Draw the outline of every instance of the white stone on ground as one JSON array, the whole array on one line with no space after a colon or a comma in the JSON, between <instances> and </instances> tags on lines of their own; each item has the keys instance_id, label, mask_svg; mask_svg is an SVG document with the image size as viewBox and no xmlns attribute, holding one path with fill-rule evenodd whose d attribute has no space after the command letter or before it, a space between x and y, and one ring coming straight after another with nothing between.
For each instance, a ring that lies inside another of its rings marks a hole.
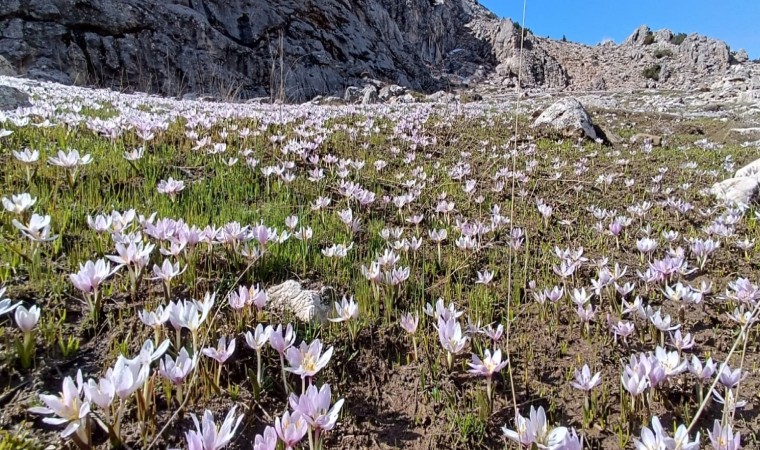
<instances>
[{"instance_id":1,"label":"white stone on ground","mask_svg":"<svg viewBox=\"0 0 760 450\"><path fill-rule=\"evenodd\" d=\"M581 103L576 98L565 98L556 102L543 111L534 122L532 127L536 127L547 126L566 134L576 135L580 133L584 136L594 140L598 138L590 116Z\"/></svg>"},{"instance_id":2,"label":"white stone on ground","mask_svg":"<svg viewBox=\"0 0 760 450\"><path fill-rule=\"evenodd\" d=\"M715 196L718 200L728 203L737 203L750 204L757 194L759 183L758 179L754 177L745 176L741 177L730 178L714 184L710 190L711 194Z\"/></svg>"},{"instance_id":3,"label":"white stone on ground","mask_svg":"<svg viewBox=\"0 0 760 450\"><path fill-rule=\"evenodd\" d=\"M293 280L288 280L280 284L267 288L268 299L268 306L271 310L279 312L291 312L300 320L306 322L322 322L326 321L331 305L327 304L328 299L325 294L330 288L323 288L319 290L304 289L302 285L297 281Z\"/></svg>"}]
</instances>

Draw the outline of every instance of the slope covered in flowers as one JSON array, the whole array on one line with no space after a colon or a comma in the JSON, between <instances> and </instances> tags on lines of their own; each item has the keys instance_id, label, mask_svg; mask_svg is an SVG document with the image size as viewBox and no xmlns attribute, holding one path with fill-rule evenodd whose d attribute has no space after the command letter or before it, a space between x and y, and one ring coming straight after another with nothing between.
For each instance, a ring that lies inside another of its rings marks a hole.
<instances>
[{"instance_id":1,"label":"slope covered in flowers","mask_svg":"<svg viewBox=\"0 0 760 450\"><path fill-rule=\"evenodd\" d=\"M667 148L636 145L613 147L534 136L510 105L487 104L356 107L281 106L190 102L3 79L32 93L34 107L0 114L0 160L3 166L0 259L3 363L1 367L4 440L33 448L41 444L139 448L500 448L700 448L752 448L757 425L756 396L758 384L755 323L758 311L756 216L754 205L719 205L704 192L754 156L750 148L695 145L685 136L673 136ZM329 310L327 320L303 323L290 311L270 308L269 288L292 278L320 293Z\"/></svg>"}]
</instances>

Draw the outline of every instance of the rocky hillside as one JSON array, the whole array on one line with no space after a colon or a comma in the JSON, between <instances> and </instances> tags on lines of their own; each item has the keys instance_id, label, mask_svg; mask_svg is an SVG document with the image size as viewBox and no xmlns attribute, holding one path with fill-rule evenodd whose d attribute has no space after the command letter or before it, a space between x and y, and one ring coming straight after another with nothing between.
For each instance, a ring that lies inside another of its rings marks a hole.
<instances>
[{"instance_id":1,"label":"rocky hillside","mask_svg":"<svg viewBox=\"0 0 760 450\"><path fill-rule=\"evenodd\" d=\"M487 82L514 87L521 67L523 86L545 89L609 89L652 86L680 88L696 88L723 79L732 66L745 64L746 55L731 53L724 42L696 35L675 36L668 30L653 32L641 27L622 45L609 44L592 47L526 35L522 64L519 57L522 28L508 20L500 20L473 0L214 0L3 0L0 4L0 53L21 75L73 84L93 84L174 95L189 94L233 95L242 97L281 96L296 102L320 95L341 95L347 87L364 85L370 80L429 92L452 86Z\"/></svg>"},{"instance_id":2,"label":"rocky hillside","mask_svg":"<svg viewBox=\"0 0 760 450\"><path fill-rule=\"evenodd\" d=\"M650 87L684 89L695 89L704 87L728 74L732 67L749 61L745 52L732 53L725 42L696 34L675 34L669 30L652 31L645 25L636 30L620 45L609 42L595 46L589 46L543 38L531 37L536 46L555 58L568 75L568 84L578 90L595 90Z\"/></svg>"}]
</instances>

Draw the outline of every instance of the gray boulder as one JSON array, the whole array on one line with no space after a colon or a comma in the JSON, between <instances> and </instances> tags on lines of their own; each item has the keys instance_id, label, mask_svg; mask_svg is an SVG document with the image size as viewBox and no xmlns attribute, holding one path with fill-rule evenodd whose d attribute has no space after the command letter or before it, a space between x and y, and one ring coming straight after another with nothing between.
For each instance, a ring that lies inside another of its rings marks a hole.
<instances>
[{"instance_id":1,"label":"gray boulder","mask_svg":"<svg viewBox=\"0 0 760 450\"><path fill-rule=\"evenodd\" d=\"M748 61L749 61L749 56L745 49L739 49L733 56L736 62L740 63L744 63Z\"/></svg>"},{"instance_id":2,"label":"gray boulder","mask_svg":"<svg viewBox=\"0 0 760 450\"><path fill-rule=\"evenodd\" d=\"M406 94L407 89L401 86L395 85L388 85L381 88L378 94L379 99L382 101L387 101L393 97L397 97Z\"/></svg>"},{"instance_id":3,"label":"gray boulder","mask_svg":"<svg viewBox=\"0 0 760 450\"><path fill-rule=\"evenodd\" d=\"M0 76L16 76L17 72L7 59L0 55Z\"/></svg>"},{"instance_id":4,"label":"gray boulder","mask_svg":"<svg viewBox=\"0 0 760 450\"><path fill-rule=\"evenodd\" d=\"M378 91L376 87L371 85L367 85L362 91L362 101L361 103L365 105L369 104L373 104L378 102Z\"/></svg>"},{"instance_id":5,"label":"gray boulder","mask_svg":"<svg viewBox=\"0 0 760 450\"><path fill-rule=\"evenodd\" d=\"M435 93L427 96L426 99L427 102L436 103L452 103L456 101L456 96L455 94L443 91L439 91Z\"/></svg>"},{"instance_id":6,"label":"gray boulder","mask_svg":"<svg viewBox=\"0 0 760 450\"><path fill-rule=\"evenodd\" d=\"M354 86L349 86L345 91L343 99L346 103L353 103L357 102L362 99L363 93L362 89L358 87Z\"/></svg>"},{"instance_id":7,"label":"gray boulder","mask_svg":"<svg viewBox=\"0 0 760 450\"><path fill-rule=\"evenodd\" d=\"M29 100L29 96L25 93L13 87L0 85L0 110L14 110L20 107L28 107L32 106Z\"/></svg>"},{"instance_id":8,"label":"gray boulder","mask_svg":"<svg viewBox=\"0 0 760 450\"><path fill-rule=\"evenodd\" d=\"M586 137L594 140L598 138L592 121L590 116L581 103L576 98L568 97L560 100L550 106L537 117L531 126L534 128L549 128L559 132L568 137Z\"/></svg>"},{"instance_id":9,"label":"gray boulder","mask_svg":"<svg viewBox=\"0 0 760 450\"><path fill-rule=\"evenodd\" d=\"M408 93L401 96L395 97L391 97L388 101L389 104L410 104L415 103L417 102L417 98L413 95L410 93Z\"/></svg>"}]
</instances>

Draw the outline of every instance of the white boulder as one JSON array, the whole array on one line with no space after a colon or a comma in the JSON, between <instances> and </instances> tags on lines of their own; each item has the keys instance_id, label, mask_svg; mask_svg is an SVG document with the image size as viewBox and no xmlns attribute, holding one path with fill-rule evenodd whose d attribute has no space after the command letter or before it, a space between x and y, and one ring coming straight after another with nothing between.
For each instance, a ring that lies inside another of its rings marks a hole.
<instances>
[{"instance_id":1,"label":"white boulder","mask_svg":"<svg viewBox=\"0 0 760 450\"><path fill-rule=\"evenodd\" d=\"M756 177L744 176L738 177L730 178L714 184L709 192L720 201L733 204L739 203L744 204L750 204L755 197L760 183Z\"/></svg>"},{"instance_id":2,"label":"white boulder","mask_svg":"<svg viewBox=\"0 0 760 450\"><path fill-rule=\"evenodd\" d=\"M300 320L306 322L326 322L330 309L331 289L326 287L319 290L304 289L300 283L294 280L288 280L280 284L267 288L268 299L268 308L277 312L291 312Z\"/></svg>"},{"instance_id":3,"label":"white boulder","mask_svg":"<svg viewBox=\"0 0 760 450\"><path fill-rule=\"evenodd\" d=\"M583 106L580 101L575 98L569 97L560 100L550 106L544 111L536 119L532 125L533 128L544 127L550 127L568 136L579 137L587 137L593 140L598 138L592 121L590 116Z\"/></svg>"}]
</instances>

